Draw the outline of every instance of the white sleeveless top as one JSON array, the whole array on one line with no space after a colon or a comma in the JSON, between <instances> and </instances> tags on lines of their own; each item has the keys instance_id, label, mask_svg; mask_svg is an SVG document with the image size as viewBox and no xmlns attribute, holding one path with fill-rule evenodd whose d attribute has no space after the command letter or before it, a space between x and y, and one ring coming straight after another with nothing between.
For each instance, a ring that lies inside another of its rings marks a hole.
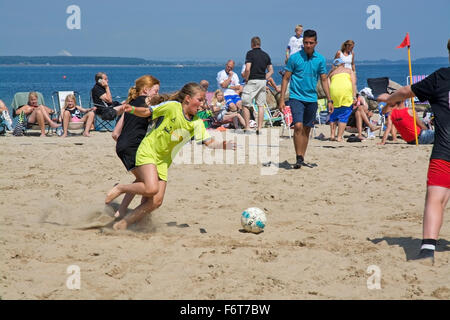
<instances>
[{"instance_id":1,"label":"white sleeveless top","mask_svg":"<svg viewBox=\"0 0 450 320\"><path fill-rule=\"evenodd\" d=\"M345 68L351 69L352 71L352 64L353 54L348 54L350 55L346 56L340 50L340 57L344 62L345 64Z\"/></svg>"}]
</instances>

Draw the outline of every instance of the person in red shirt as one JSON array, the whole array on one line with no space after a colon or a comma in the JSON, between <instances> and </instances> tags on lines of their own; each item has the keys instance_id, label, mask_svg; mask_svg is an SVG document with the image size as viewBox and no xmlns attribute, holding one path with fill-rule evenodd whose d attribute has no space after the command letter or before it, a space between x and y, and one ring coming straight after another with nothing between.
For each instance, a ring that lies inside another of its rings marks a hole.
<instances>
[{"instance_id":1,"label":"person in red shirt","mask_svg":"<svg viewBox=\"0 0 450 320\"><path fill-rule=\"evenodd\" d=\"M382 110L383 114L391 112L389 118L388 116L387 126L382 139L379 145L384 145L393 125L397 131L406 142L410 144L415 144L415 140L414 119L412 110L405 106L404 102L400 102L392 106L385 105ZM416 113L416 127L418 138L418 144L432 144L434 141L434 130L429 130Z\"/></svg>"}]
</instances>

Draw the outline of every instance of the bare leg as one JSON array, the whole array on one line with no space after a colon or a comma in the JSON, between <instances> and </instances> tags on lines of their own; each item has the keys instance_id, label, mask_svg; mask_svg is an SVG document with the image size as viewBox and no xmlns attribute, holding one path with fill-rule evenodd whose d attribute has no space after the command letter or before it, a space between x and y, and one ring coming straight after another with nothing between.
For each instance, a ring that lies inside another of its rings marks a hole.
<instances>
[{"instance_id":1,"label":"bare leg","mask_svg":"<svg viewBox=\"0 0 450 320\"><path fill-rule=\"evenodd\" d=\"M442 187L436 186L428 186L427 191L424 211L423 226L423 239L438 239L439 232L441 228L443 221L443 217L446 206L450 197L450 189Z\"/></svg>"},{"instance_id":2,"label":"bare leg","mask_svg":"<svg viewBox=\"0 0 450 320\"><path fill-rule=\"evenodd\" d=\"M346 123L340 122L338 122L338 132L336 141L338 142L342 142L343 140L343 135L346 127Z\"/></svg>"},{"instance_id":3,"label":"bare leg","mask_svg":"<svg viewBox=\"0 0 450 320\"><path fill-rule=\"evenodd\" d=\"M45 131L45 125L44 112L40 109L38 109L33 112L36 114L36 120L40 128L41 133L40 137L44 137L46 136Z\"/></svg>"},{"instance_id":4,"label":"bare leg","mask_svg":"<svg viewBox=\"0 0 450 320\"><path fill-rule=\"evenodd\" d=\"M294 133L293 137L295 150L297 155L305 156L306 151L309 140L309 136L311 128L312 127L304 126L303 127L303 123L299 122L296 122L294 126Z\"/></svg>"},{"instance_id":5,"label":"bare leg","mask_svg":"<svg viewBox=\"0 0 450 320\"><path fill-rule=\"evenodd\" d=\"M264 106L258 106L258 115L257 132L259 133L261 129L264 119Z\"/></svg>"},{"instance_id":6,"label":"bare leg","mask_svg":"<svg viewBox=\"0 0 450 320\"><path fill-rule=\"evenodd\" d=\"M330 122L330 141L334 141L336 140L335 136L336 132L336 123L334 122Z\"/></svg>"},{"instance_id":7,"label":"bare leg","mask_svg":"<svg viewBox=\"0 0 450 320\"><path fill-rule=\"evenodd\" d=\"M249 109L247 107L243 107L243 116L245 123L244 128L245 130L249 130L250 113Z\"/></svg>"},{"instance_id":8,"label":"bare leg","mask_svg":"<svg viewBox=\"0 0 450 320\"><path fill-rule=\"evenodd\" d=\"M126 214L128 207L135 196L135 194L131 193L126 193L119 207L114 216L114 217L118 218L122 218ZM135 168L131 170L131 172L135 177L136 178L134 182L133 183L139 182L139 179L135 171L136 171L136 168Z\"/></svg>"},{"instance_id":9,"label":"bare leg","mask_svg":"<svg viewBox=\"0 0 450 320\"><path fill-rule=\"evenodd\" d=\"M146 164L138 167L134 170L135 174L139 181L131 184L120 184L113 187L108 193L105 200L105 204L108 204L123 193L129 193L138 194L142 195L146 197L151 197L155 195L158 190L158 186L157 182L159 181L157 170L155 164Z\"/></svg>"},{"instance_id":10,"label":"bare leg","mask_svg":"<svg viewBox=\"0 0 450 320\"><path fill-rule=\"evenodd\" d=\"M90 132L89 134L92 124L93 124L95 115L94 112L89 112L83 117L83 121L85 121L85 128L83 134L84 136L88 137L90 136Z\"/></svg>"},{"instance_id":11,"label":"bare leg","mask_svg":"<svg viewBox=\"0 0 450 320\"><path fill-rule=\"evenodd\" d=\"M128 226L141 220L146 215L150 213L161 206L164 197L166 186L166 181L161 181L161 179L158 183L158 192L152 197L151 197L140 205L123 219L112 226L116 230L125 230Z\"/></svg>"},{"instance_id":12,"label":"bare leg","mask_svg":"<svg viewBox=\"0 0 450 320\"><path fill-rule=\"evenodd\" d=\"M365 138L362 134L362 124L363 120L361 114L365 112L361 112L359 108L355 113L356 125L358 132L358 138L362 140L366 139Z\"/></svg>"},{"instance_id":13,"label":"bare leg","mask_svg":"<svg viewBox=\"0 0 450 320\"><path fill-rule=\"evenodd\" d=\"M68 128L70 120L70 112L66 111L64 111L63 120L63 135L60 137L65 138L67 136L68 132Z\"/></svg>"}]
</instances>

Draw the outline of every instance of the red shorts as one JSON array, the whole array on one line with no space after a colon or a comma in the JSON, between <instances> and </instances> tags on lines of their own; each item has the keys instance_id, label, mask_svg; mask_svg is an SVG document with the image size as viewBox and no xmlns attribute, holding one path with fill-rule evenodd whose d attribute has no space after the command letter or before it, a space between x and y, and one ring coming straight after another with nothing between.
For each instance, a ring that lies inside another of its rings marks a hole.
<instances>
[{"instance_id":1,"label":"red shorts","mask_svg":"<svg viewBox=\"0 0 450 320\"><path fill-rule=\"evenodd\" d=\"M440 159L431 159L429 165L427 177L427 186L438 186L450 189L450 162Z\"/></svg>"}]
</instances>

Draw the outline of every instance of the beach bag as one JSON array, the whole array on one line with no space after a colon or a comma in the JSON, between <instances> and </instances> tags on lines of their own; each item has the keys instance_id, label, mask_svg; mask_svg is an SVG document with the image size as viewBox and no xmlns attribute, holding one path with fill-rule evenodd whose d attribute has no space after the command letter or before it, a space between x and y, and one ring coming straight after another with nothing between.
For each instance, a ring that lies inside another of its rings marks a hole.
<instances>
[{"instance_id":1,"label":"beach bag","mask_svg":"<svg viewBox=\"0 0 450 320\"><path fill-rule=\"evenodd\" d=\"M13 135L16 136L22 136L24 135L27 124L27 119L23 111L21 113L19 116L19 118L15 127L14 126Z\"/></svg>"}]
</instances>

